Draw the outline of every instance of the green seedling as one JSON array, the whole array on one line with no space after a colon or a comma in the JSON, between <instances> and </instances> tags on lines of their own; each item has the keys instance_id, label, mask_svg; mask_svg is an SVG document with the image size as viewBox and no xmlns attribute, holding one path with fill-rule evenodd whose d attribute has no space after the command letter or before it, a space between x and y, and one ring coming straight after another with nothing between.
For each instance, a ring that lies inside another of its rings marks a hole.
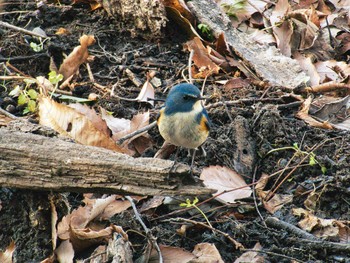
<instances>
[{"instance_id":1,"label":"green seedling","mask_svg":"<svg viewBox=\"0 0 350 263\"><path fill-rule=\"evenodd\" d=\"M50 98L52 98L53 93L55 92L58 87L59 82L63 80L63 75L61 74L57 74L57 72L55 71L50 71L48 75L49 76L48 80L49 78L50 83L54 85L54 88L52 93L51 94Z\"/></svg>"},{"instance_id":2,"label":"green seedling","mask_svg":"<svg viewBox=\"0 0 350 263\"><path fill-rule=\"evenodd\" d=\"M297 143L294 143L293 146L290 146L278 148L272 150L267 153L266 156L274 152L284 150L294 150L295 152L295 156L304 157L304 156L308 156L309 158L309 164L310 166L319 165L323 174L324 174L327 172L327 168L317 160L316 155L314 152L310 152L304 151L300 149Z\"/></svg>"},{"instance_id":3,"label":"green seedling","mask_svg":"<svg viewBox=\"0 0 350 263\"><path fill-rule=\"evenodd\" d=\"M209 40L213 40L213 35L212 35L210 27L208 25L200 23L201 24L197 24L199 25L197 26L200 31L201 31L202 35L203 35L209 39Z\"/></svg>"},{"instance_id":4,"label":"green seedling","mask_svg":"<svg viewBox=\"0 0 350 263\"><path fill-rule=\"evenodd\" d=\"M196 205L199 201L197 197L196 196L192 203L191 200L187 198L186 201L186 203L180 203L180 206L183 207L189 208L193 207L202 214L205 219L210 227L212 228L212 226L204 212Z\"/></svg>"},{"instance_id":5,"label":"green seedling","mask_svg":"<svg viewBox=\"0 0 350 263\"><path fill-rule=\"evenodd\" d=\"M34 42L30 42L30 46L34 52L38 52L37 53L42 51L44 48L44 43L50 38L46 38L43 40L40 36L39 38L39 44L38 44Z\"/></svg>"},{"instance_id":6,"label":"green seedling","mask_svg":"<svg viewBox=\"0 0 350 263\"><path fill-rule=\"evenodd\" d=\"M237 19L237 14L245 11L247 5L247 1L245 0L233 0L231 4L227 4L227 3L222 4L222 6L226 14L230 17Z\"/></svg>"},{"instance_id":7,"label":"green seedling","mask_svg":"<svg viewBox=\"0 0 350 263\"><path fill-rule=\"evenodd\" d=\"M23 111L23 114L32 113L36 111L37 106L36 101L38 97L38 93L33 89L28 88L35 82L37 82L33 79L24 79L25 87L23 88L18 85L8 94L13 97L18 97L17 101L18 105L26 105L26 106Z\"/></svg>"}]
</instances>

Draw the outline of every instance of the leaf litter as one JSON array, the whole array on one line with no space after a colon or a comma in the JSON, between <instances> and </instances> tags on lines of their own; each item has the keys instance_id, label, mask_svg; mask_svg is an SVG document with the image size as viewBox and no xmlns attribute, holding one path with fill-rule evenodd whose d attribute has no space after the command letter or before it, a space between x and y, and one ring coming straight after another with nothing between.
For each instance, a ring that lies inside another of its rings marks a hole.
<instances>
[{"instance_id":1,"label":"leaf litter","mask_svg":"<svg viewBox=\"0 0 350 263\"><path fill-rule=\"evenodd\" d=\"M262 233L271 239L261 239L263 245L257 243L253 250L268 251L275 244L269 232L260 233L256 225L248 223L256 217L255 211L261 211L280 216L284 220L292 222L301 217L298 226L318 237L343 242L349 242L349 225L346 214L341 215L345 220L331 219L338 213L326 208L331 201L333 191L339 188L337 180L343 176L343 163L347 158L348 147L340 150L334 142L326 145L327 151L317 151L325 165L332 182L329 192L320 190L324 183L315 178L326 176L308 163L297 163L302 159L297 156L289 159L294 166L302 165L307 177L300 170L271 195L271 185L275 181L260 174L260 180L253 182L251 177L232 170L232 154L236 146L229 149L230 141L235 135L226 116L235 118L238 114L254 120L251 124L256 130L257 150L261 155L267 148L286 147L298 141L308 150L337 128L348 130L348 104L344 90L334 89L333 83L348 84L349 67L343 56L348 52L346 31L341 23L341 12L346 6L346 1L317 2L303 6L283 0L278 0L274 6L262 1L252 1L247 5L236 6L240 11L237 16L229 15L235 26L255 33L251 39L257 39L257 32L264 32L259 42L277 43L283 54L294 57L310 77L310 88L316 90L319 85L329 83L331 90L322 91L329 99L322 101L310 96L303 100L299 110L276 111L262 107L257 103L246 105L242 98L255 99L260 96L269 99L281 98L281 91L272 87L263 92L258 87L252 89L254 73L245 70L222 38L212 45L203 40L192 24L191 12L182 1L164 4L178 11L173 13L196 37L186 43L187 51L193 51L192 71L195 78L218 77L217 85L209 84L213 103L225 100L238 101L234 112L227 109L209 111L216 126L208 142L208 159L197 159L198 166L204 167L201 178L208 187L227 192L214 198L224 204L225 209L210 214L210 210L204 212L217 227L228 233L232 232L251 248ZM149 100L162 93L162 86L154 88L147 77L141 90L127 103L139 103L134 110L124 109L129 106L124 100L116 109L115 114L122 117L114 117L109 114L110 108L100 108L100 115L93 109L85 105L66 105L43 96L39 101L40 122L71 138L80 143L103 147L134 155L142 155L154 146L151 138L155 138L159 146L159 135L144 132L128 140L120 147L115 141L149 124L149 120L154 118L153 105ZM72 261L76 254L88 247L107 242L115 232L120 234L126 242L128 238L123 229L128 228L133 220L125 220L131 203L114 195L98 197L85 195L84 206L78 206L60 218L57 235L62 241L56 250L57 257L62 261ZM153 231L159 234L160 241L177 245L167 250L167 246L161 245L164 257L173 260L204 262L212 260L216 262L241 262L248 259L252 262L261 262L268 255L255 252L234 251L235 257L221 249L223 243L213 238L210 243L204 243L209 234L196 226L197 235L192 236L185 253L178 239L174 239L176 230L166 231L161 227L168 226L160 222ZM71 78L85 62L92 61L91 52L96 56L97 52L91 47L95 41L94 36L83 35L80 39L80 46L71 45L72 52L63 61L58 72L71 82L73 91L83 83L79 79L87 76L82 75ZM288 165L288 154L283 155L276 152L262 159L261 171L268 170L272 174L294 168ZM333 13L329 24L342 33L336 36L341 45L333 50L338 52L337 61L330 55L331 46L321 36L325 30L325 18L331 14L331 8L339 13ZM161 198L157 198L143 209L152 225L160 213L170 209ZM143 56L142 52L131 57L121 51L124 61L135 61L133 70L141 77L140 68L152 64L147 56ZM297 186L312 192L304 197L308 204L298 201L291 193ZM266 35L269 30L260 30L264 25L262 17L267 9L273 33ZM56 88L45 79L37 78L39 86L47 86L50 92L54 92ZM161 82L173 83L173 77L161 72L164 78L159 78ZM294 115L302 120L291 120L297 128L284 127ZM108 75L112 67L100 63L101 71ZM231 7L232 1L220 1L226 9ZM116 91L121 101L125 95L122 89ZM296 254L291 248L291 256L307 258L309 256ZM302 206L321 209L311 212L302 208ZM262 207L255 204L249 198L257 198ZM115 216L119 224L107 224ZM340 190L341 200L348 200L344 192ZM157 70L162 67L162 61L156 61ZM244 164L239 154L238 166ZM344 205L336 202L335 207L340 206L344 211ZM334 168L334 162L338 162L339 169ZM290 203L299 208L291 210ZM140 242L138 238L133 237L134 243ZM221 94L220 89L226 90L226 94ZM257 184L253 189L248 183ZM229 225L233 219L235 228ZM204 203L199 209L206 209ZM237 218L244 222L241 226ZM93 10L99 6L91 5ZM307 189L309 183L314 187ZM130 85L124 78L124 84ZM287 103L301 102L296 100ZM99 55L97 59L105 59ZM257 197L252 196L254 190ZM254 211L247 213L239 211ZM182 156L182 160L189 158Z\"/></svg>"}]
</instances>

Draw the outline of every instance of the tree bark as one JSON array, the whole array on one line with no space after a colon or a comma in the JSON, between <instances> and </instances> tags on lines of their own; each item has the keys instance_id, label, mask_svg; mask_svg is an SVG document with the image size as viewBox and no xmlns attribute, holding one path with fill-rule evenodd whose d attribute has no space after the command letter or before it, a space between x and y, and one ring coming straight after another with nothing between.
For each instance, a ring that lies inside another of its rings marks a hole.
<instances>
[{"instance_id":1,"label":"tree bark","mask_svg":"<svg viewBox=\"0 0 350 263\"><path fill-rule=\"evenodd\" d=\"M277 48L260 45L258 43L252 42L248 34L238 31L231 25L231 21L215 1L211 0L197 0L187 2L187 4L193 14L198 18L200 22L209 26L212 31L214 36L218 38L220 34L224 33L226 41L231 47L235 54L242 60L244 64L255 72L257 76L273 85L281 86L290 89L299 88L304 86L307 78L306 74L304 73L297 62L289 57L283 56Z\"/></svg>"},{"instance_id":2,"label":"tree bark","mask_svg":"<svg viewBox=\"0 0 350 263\"><path fill-rule=\"evenodd\" d=\"M0 186L36 190L49 190L65 192L94 192L145 195L196 195L207 194L212 191L199 185L185 185L184 182L189 172L188 166L183 164L177 165L175 171L169 174L173 161L149 158L133 158L129 156L101 148L82 145L60 139L5 129L0 129Z\"/></svg>"}]
</instances>

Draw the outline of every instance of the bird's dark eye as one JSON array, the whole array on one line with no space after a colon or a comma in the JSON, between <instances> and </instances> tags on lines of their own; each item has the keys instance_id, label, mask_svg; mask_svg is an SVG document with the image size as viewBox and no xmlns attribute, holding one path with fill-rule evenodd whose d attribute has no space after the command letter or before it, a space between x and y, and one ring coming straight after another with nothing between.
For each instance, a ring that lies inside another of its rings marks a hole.
<instances>
[{"instance_id":1,"label":"bird's dark eye","mask_svg":"<svg viewBox=\"0 0 350 263\"><path fill-rule=\"evenodd\" d=\"M183 98L185 100L189 100L191 97L188 95L184 95Z\"/></svg>"}]
</instances>

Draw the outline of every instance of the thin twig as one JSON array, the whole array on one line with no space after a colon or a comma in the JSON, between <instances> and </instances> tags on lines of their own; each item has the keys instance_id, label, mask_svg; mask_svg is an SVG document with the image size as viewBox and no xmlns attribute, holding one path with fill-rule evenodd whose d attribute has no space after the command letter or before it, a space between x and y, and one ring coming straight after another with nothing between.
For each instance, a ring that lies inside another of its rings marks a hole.
<instances>
[{"instance_id":1,"label":"thin twig","mask_svg":"<svg viewBox=\"0 0 350 263\"><path fill-rule=\"evenodd\" d=\"M24 29L10 24L6 22L0 21L0 26L6 27L11 29L16 30L23 33L31 35L42 38L48 38L47 36L39 34L40 33L35 33L35 32Z\"/></svg>"},{"instance_id":2,"label":"thin twig","mask_svg":"<svg viewBox=\"0 0 350 263\"><path fill-rule=\"evenodd\" d=\"M19 118L14 115L5 110L0 107L0 113L12 119L17 119Z\"/></svg>"},{"instance_id":3,"label":"thin twig","mask_svg":"<svg viewBox=\"0 0 350 263\"><path fill-rule=\"evenodd\" d=\"M152 234L149 228L147 228L147 227L143 221L139 213L133 200L130 196L125 196L126 199L130 202L134 212L136 219L138 220L145 232L147 237L150 241L157 251L159 258L159 263L163 263L163 259L160 248L157 242L156 243L156 239Z\"/></svg>"},{"instance_id":4,"label":"thin twig","mask_svg":"<svg viewBox=\"0 0 350 263\"><path fill-rule=\"evenodd\" d=\"M263 217L260 212L259 208L258 207L257 200L255 192L255 185L253 185L252 188L253 188L252 191L253 197L255 208L265 227L267 228L267 226ZM259 167L255 166L252 180L253 184L255 183L256 179L257 168Z\"/></svg>"},{"instance_id":5,"label":"thin twig","mask_svg":"<svg viewBox=\"0 0 350 263\"><path fill-rule=\"evenodd\" d=\"M133 138L133 137L145 132L151 129L157 125L157 122L155 121L150 124L144 127L129 134L125 136L118 140L118 144L122 144L127 140Z\"/></svg>"},{"instance_id":6,"label":"thin twig","mask_svg":"<svg viewBox=\"0 0 350 263\"><path fill-rule=\"evenodd\" d=\"M273 256L281 257L291 260L291 261L304 262L292 257L277 253L263 250L248 249L244 249L241 251L251 252L249 251L254 252L262 253Z\"/></svg>"},{"instance_id":7,"label":"thin twig","mask_svg":"<svg viewBox=\"0 0 350 263\"><path fill-rule=\"evenodd\" d=\"M190 52L188 63L188 69L189 83L193 84L192 73L191 69L192 61L194 53L194 52L193 48Z\"/></svg>"}]
</instances>

